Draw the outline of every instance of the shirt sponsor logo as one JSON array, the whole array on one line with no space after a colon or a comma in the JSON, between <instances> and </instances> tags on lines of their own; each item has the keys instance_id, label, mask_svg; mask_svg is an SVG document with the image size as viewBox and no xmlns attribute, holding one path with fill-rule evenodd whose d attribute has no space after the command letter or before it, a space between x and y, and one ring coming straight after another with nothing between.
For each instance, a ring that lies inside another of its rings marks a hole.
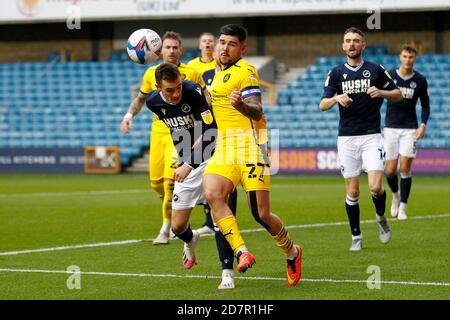
<instances>
[{"instance_id":1,"label":"shirt sponsor logo","mask_svg":"<svg viewBox=\"0 0 450 320\"><path fill-rule=\"evenodd\" d=\"M371 85L370 84L370 79L359 79L355 80L343 81L341 85L343 93L349 94L353 94L366 92Z\"/></svg>"},{"instance_id":2,"label":"shirt sponsor logo","mask_svg":"<svg viewBox=\"0 0 450 320\"><path fill-rule=\"evenodd\" d=\"M414 95L415 90L411 88L403 87L399 87L400 90L403 98L406 99L412 99Z\"/></svg>"},{"instance_id":3,"label":"shirt sponsor logo","mask_svg":"<svg viewBox=\"0 0 450 320\"><path fill-rule=\"evenodd\" d=\"M178 131L185 130L192 128L195 126L195 119L194 117L191 113L190 115L167 118L163 119L166 125L174 131Z\"/></svg>"}]
</instances>

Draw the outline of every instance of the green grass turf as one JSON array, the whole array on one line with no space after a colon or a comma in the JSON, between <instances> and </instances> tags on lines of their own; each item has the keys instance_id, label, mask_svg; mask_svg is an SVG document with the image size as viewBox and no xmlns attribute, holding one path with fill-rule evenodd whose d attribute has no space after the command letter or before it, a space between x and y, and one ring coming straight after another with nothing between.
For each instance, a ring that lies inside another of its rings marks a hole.
<instances>
[{"instance_id":1,"label":"green grass turf","mask_svg":"<svg viewBox=\"0 0 450 320\"><path fill-rule=\"evenodd\" d=\"M0 272L0 299L177 299L181 300L198 299L288 299L450 299L450 286L408 285L381 283L381 289L368 290L366 283L334 283L312 280L316 279L359 280L365 281L371 275L366 272L369 265L380 266L382 281L422 282L450 283L450 247L450 216L441 218L400 221L391 221L393 236L391 243L384 245L378 241L376 224L363 223L364 249L357 253L349 252L350 236L348 225L288 229L292 238L304 248L303 280L296 288L288 288L284 282L285 260L266 231L243 233L248 247L256 256L257 264L245 274L237 276L236 289L222 291L217 289L221 272L213 237L201 237L197 250L198 264L191 270L184 270L181 263L182 241L176 240L165 246L153 246L149 240L131 244L12 255L0 255L0 269L66 270L69 265L78 265L82 272L97 272L156 275L171 274L179 277L148 276L144 277L117 275L81 275L81 290L69 290L66 285L69 274ZM161 223L160 202L149 188L146 175L122 175L113 176L83 175L0 175L0 252L44 248L136 239L150 239L157 235ZM271 209L284 219L286 226L346 221L344 201L345 191L343 179L338 176L302 176L298 177L272 177ZM434 177L414 176L408 212L410 217L450 214L450 177ZM239 188L238 218L240 229L261 228L253 219L246 205L244 194ZM361 220L371 220L375 218L366 178L361 178ZM200 226L205 218L199 206L190 218L193 228ZM254 277L267 277L270 279L250 279ZM391 196L388 191L388 210Z\"/></svg>"}]
</instances>

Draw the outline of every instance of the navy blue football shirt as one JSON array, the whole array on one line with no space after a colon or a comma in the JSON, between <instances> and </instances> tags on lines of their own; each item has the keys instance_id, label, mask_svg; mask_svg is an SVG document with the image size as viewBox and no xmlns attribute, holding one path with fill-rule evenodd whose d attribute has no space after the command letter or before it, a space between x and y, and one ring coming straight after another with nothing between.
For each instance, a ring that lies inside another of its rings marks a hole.
<instances>
[{"instance_id":1,"label":"navy blue football shirt","mask_svg":"<svg viewBox=\"0 0 450 320\"><path fill-rule=\"evenodd\" d=\"M199 85L190 81L182 80L182 96L181 101L177 104L172 104L166 101L160 91L156 90L149 93L146 102L147 107L161 120L162 120L171 131L172 139L181 160L185 163L194 168L198 167L201 163L207 160L211 157L213 148L211 146L217 134L216 129L217 127L210 108ZM202 143L196 143L200 137Z\"/></svg>"},{"instance_id":2,"label":"navy blue football shirt","mask_svg":"<svg viewBox=\"0 0 450 320\"><path fill-rule=\"evenodd\" d=\"M413 74L407 77L402 76L397 69L391 69L389 73L398 87L401 91L403 99L402 101L388 101L385 122L385 127L396 128L403 128L416 129L418 125L417 123L416 104L420 97L422 107L421 120L422 123L427 124L430 113L430 107L428 91L428 84L426 78L418 72L414 70Z\"/></svg>"},{"instance_id":3,"label":"navy blue football shirt","mask_svg":"<svg viewBox=\"0 0 450 320\"><path fill-rule=\"evenodd\" d=\"M366 93L369 88L374 86L381 90L392 90L397 88L392 79L385 69L380 65L367 61L363 61L359 66L351 66L346 63L335 67L330 70L327 77L322 98L328 98L345 93L353 100L347 108L339 104L340 121L339 122L339 136L348 136L365 135L377 133L381 133L380 124L381 120L380 109L383 102L383 98L372 98Z\"/></svg>"}]
</instances>

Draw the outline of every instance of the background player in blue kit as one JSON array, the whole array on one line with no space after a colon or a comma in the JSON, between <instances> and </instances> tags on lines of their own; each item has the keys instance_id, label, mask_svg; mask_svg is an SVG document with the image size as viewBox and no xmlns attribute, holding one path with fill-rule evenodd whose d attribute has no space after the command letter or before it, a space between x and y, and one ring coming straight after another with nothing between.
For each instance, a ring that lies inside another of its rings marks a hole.
<instances>
[{"instance_id":1,"label":"background player in blue kit","mask_svg":"<svg viewBox=\"0 0 450 320\"><path fill-rule=\"evenodd\" d=\"M407 219L406 207L412 184L411 169L412 162L416 156L417 148L417 141L423 138L426 130L426 126L430 113L430 106L428 92L428 86L426 78L414 69L414 65L417 55L417 50L413 47L408 45L404 45L400 53L400 68L389 70L389 73L401 91L403 100L398 102L394 101L389 101L387 105L387 110L385 120L384 137L384 141L386 152L386 171L387 181L393 195L391 209L391 215L401 220ZM420 126L417 125L416 103L420 97L422 109ZM397 174L398 162L400 162L400 191L398 184L398 178Z\"/></svg>"},{"instance_id":2,"label":"background player in blue kit","mask_svg":"<svg viewBox=\"0 0 450 320\"><path fill-rule=\"evenodd\" d=\"M360 228L359 189L359 176L362 170L367 171L369 187L375 207L380 241L384 243L390 242L391 232L385 215L386 193L382 185L382 180L384 173L384 152L380 126L381 119L380 108L384 98L391 100L401 100L401 94L391 78L382 66L363 60L362 55L366 45L364 33L359 29L352 27L345 30L342 47L347 56L347 62L332 69L328 74L319 110L326 111L338 103L340 117L338 139L338 153L341 171L346 183L346 209L351 229L352 239L351 251L359 251L362 247L362 236Z\"/></svg>"}]
</instances>

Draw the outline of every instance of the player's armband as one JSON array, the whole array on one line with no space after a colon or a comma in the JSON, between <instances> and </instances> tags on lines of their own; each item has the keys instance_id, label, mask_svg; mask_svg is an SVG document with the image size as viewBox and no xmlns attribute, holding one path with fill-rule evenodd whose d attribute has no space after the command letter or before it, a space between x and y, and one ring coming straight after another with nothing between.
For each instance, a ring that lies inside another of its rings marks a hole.
<instances>
[{"instance_id":1,"label":"player's armband","mask_svg":"<svg viewBox=\"0 0 450 320\"><path fill-rule=\"evenodd\" d=\"M201 115L202 119L204 123L209 125L210 124L213 122L213 118L212 114L210 110L207 110L201 113Z\"/></svg>"}]
</instances>

